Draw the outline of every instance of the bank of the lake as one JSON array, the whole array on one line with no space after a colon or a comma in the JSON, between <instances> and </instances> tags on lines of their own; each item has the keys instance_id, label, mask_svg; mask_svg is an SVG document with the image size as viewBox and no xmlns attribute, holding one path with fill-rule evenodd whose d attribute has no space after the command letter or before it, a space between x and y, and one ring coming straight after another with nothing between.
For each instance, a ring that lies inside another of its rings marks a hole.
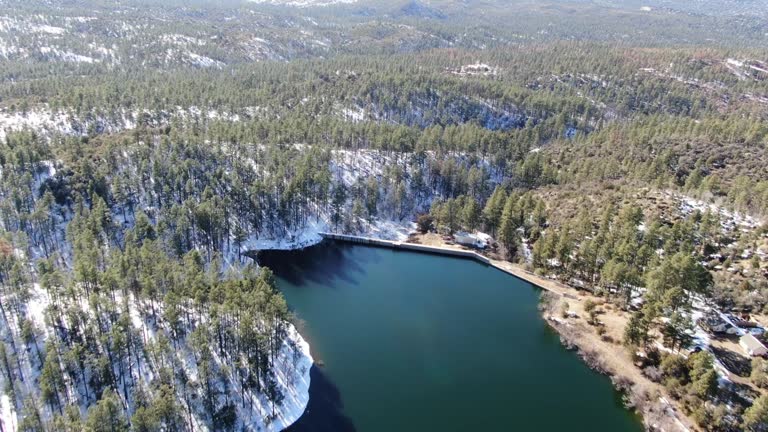
<instances>
[{"instance_id":1,"label":"bank of the lake","mask_svg":"<svg viewBox=\"0 0 768 432\"><path fill-rule=\"evenodd\" d=\"M301 251L263 252L259 260L276 272L282 292L303 323L301 331L312 347L313 356L325 366L313 370L309 408L291 430L331 431L508 430L558 431L563 430L621 431L642 431L638 417L624 408L621 395L614 390L608 378L590 370L575 353L562 348L558 336L541 318L537 307L541 291L530 284L470 260L334 243L326 243Z\"/></svg>"}]
</instances>

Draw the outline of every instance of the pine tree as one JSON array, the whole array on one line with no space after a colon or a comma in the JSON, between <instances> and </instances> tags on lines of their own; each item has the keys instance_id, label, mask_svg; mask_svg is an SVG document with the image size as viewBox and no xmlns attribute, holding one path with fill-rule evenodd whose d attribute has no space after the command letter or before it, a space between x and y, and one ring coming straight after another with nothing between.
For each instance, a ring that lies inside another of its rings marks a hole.
<instances>
[{"instance_id":1,"label":"pine tree","mask_svg":"<svg viewBox=\"0 0 768 432\"><path fill-rule=\"evenodd\" d=\"M517 252L519 240L519 236L517 232L518 225L518 221L516 217L517 207L517 200L513 197L509 197L506 201L501 218L499 232L498 234L499 240L505 251L508 259L514 257Z\"/></svg>"},{"instance_id":2,"label":"pine tree","mask_svg":"<svg viewBox=\"0 0 768 432\"><path fill-rule=\"evenodd\" d=\"M631 347L644 347L647 342L649 337L648 333L649 329L648 321L643 311L637 311L631 315L629 321L628 321L624 331L624 345Z\"/></svg>"},{"instance_id":3,"label":"pine tree","mask_svg":"<svg viewBox=\"0 0 768 432\"><path fill-rule=\"evenodd\" d=\"M751 407L747 408L743 416L743 426L746 431L755 432L764 432L768 431L768 395L763 394L754 401Z\"/></svg>"},{"instance_id":4,"label":"pine tree","mask_svg":"<svg viewBox=\"0 0 768 432\"><path fill-rule=\"evenodd\" d=\"M496 236L496 232L501 222L503 212L507 199L506 191L502 187L497 187L487 202L483 210L482 215L486 229L494 236Z\"/></svg>"},{"instance_id":5,"label":"pine tree","mask_svg":"<svg viewBox=\"0 0 768 432\"><path fill-rule=\"evenodd\" d=\"M674 312L667 323L662 327L662 334L672 350L687 348L693 338L692 334L694 329L694 326L688 315L680 312Z\"/></svg>"},{"instance_id":6,"label":"pine tree","mask_svg":"<svg viewBox=\"0 0 768 432\"><path fill-rule=\"evenodd\" d=\"M101 399L89 409L84 429L87 432L128 432L129 428L122 409L118 396L112 391L107 391L102 394Z\"/></svg>"},{"instance_id":7,"label":"pine tree","mask_svg":"<svg viewBox=\"0 0 768 432\"><path fill-rule=\"evenodd\" d=\"M477 202L474 198L467 197L462 213L462 223L465 228L471 232L477 229L479 224L480 214L480 208Z\"/></svg>"}]
</instances>

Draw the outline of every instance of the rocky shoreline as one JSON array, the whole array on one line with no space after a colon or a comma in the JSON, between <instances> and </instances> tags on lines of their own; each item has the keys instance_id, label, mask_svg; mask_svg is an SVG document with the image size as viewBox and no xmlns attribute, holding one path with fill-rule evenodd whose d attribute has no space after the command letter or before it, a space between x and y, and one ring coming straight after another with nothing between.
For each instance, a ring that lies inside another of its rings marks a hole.
<instances>
[{"instance_id":1,"label":"rocky shoreline","mask_svg":"<svg viewBox=\"0 0 768 432\"><path fill-rule=\"evenodd\" d=\"M624 349L611 346L599 346L598 338L591 337L592 330L581 323L559 318L553 312L561 307L564 300L560 297L544 293L541 308L542 316L551 328L558 333L561 343L566 349L574 351L591 369L610 378L613 385L623 396L625 406L641 417L645 429L649 431L696 431L695 426L670 403L660 386L646 378L633 364L628 365L636 370L627 369L621 370L614 363L626 361L615 354L609 362L605 350Z\"/></svg>"}]
</instances>

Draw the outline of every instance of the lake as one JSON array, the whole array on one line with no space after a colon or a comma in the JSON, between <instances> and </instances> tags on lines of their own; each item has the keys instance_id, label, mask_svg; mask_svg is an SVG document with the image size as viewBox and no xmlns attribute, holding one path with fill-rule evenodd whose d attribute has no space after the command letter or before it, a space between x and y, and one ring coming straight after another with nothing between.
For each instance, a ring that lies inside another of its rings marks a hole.
<instances>
[{"instance_id":1,"label":"lake","mask_svg":"<svg viewBox=\"0 0 768 432\"><path fill-rule=\"evenodd\" d=\"M290 431L345 432L446 431L643 431L639 418L623 407L621 396L606 377L590 370L575 353L561 346L558 335L548 327L537 309L541 289L490 267L464 259L330 242L299 251L272 251L259 253L259 262L274 270L289 306L303 322L300 329L322 367L313 366L309 407Z\"/></svg>"}]
</instances>

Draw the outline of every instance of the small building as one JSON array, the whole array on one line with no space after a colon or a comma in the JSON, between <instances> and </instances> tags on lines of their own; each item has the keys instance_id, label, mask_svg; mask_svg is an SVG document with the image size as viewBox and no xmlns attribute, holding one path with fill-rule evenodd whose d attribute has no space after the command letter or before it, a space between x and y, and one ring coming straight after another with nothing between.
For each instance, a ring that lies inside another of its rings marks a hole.
<instances>
[{"instance_id":1,"label":"small building","mask_svg":"<svg viewBox=\"0 0 768 432\"><path fill-rule=\"evenodd\" d=\"M748 333L740 338L739 343L746 353L751 356L763 356L768 355L768 349L756 337L749 333Z\"/></svg>"},{"instance_id":2,"label":"small building","mask_svg":"<svg viewBox=\"0 0 768 432\"><path fill-rule=\"evenodd\" d=\"M486 241L480 237L480 236L461 231L454 233L453 237L455 242L460 245L484 249L487 245Z\"/></svg>"},{"instance_id":3,"label":"small building","mask_svg":"<svg viewBox=\"0 0 768 432\"><path fill-rule=\"evenodd\" d=\"M739 333L739 329L723 319L718 314L710 313L698 320L698 324L707 331L712 334L726 334L735 335Z\"/></svg>"}]
</instances>

